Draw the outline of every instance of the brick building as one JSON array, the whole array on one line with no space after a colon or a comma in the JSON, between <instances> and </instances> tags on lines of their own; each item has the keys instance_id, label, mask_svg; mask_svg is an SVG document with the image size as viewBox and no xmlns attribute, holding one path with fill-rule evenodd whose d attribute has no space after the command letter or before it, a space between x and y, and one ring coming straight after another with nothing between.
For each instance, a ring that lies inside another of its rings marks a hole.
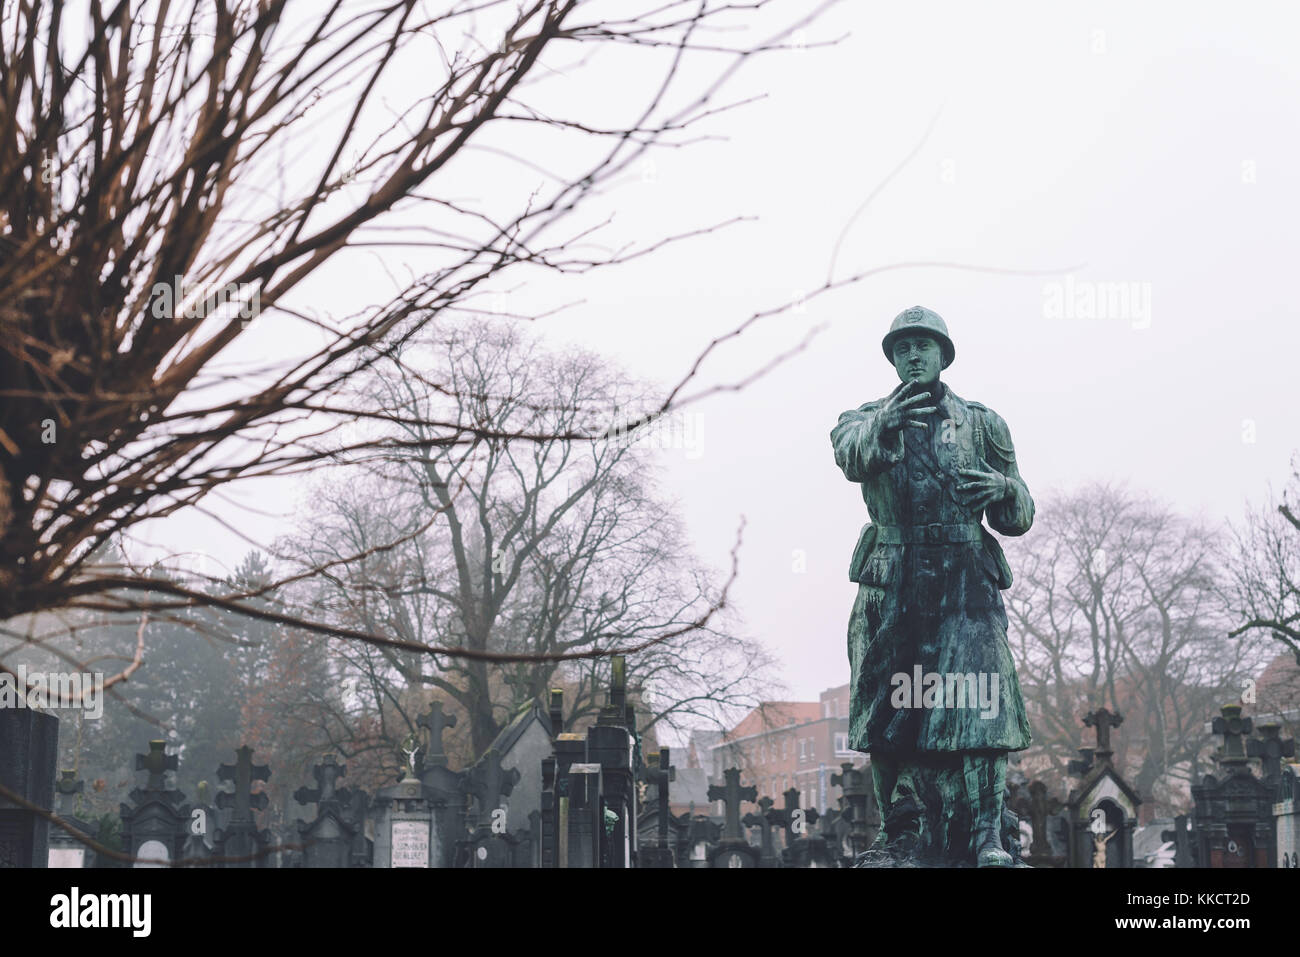
<instances>
[{"instance_id":1,"label":"brick building","mask_svg":"<svg viewBox=\"0 0 1300 957\"><path fill-rule=\"evenodd\" d=\"M816 702L762 702L733 728L707 745L709 782L721 784L726 767L739 767L743 784L756 786L760 796L771 797L778 808L783 806L783 792L793 786L801 792L801 805L822 811L836 807L841 790L832 784L831 777L845 761L860 766L868 762L866 755L848 749L849 688L847 684L823 691ZM721 802L714 802L713 814L722 814ZM697 755L705 749L697 746Z\"/></svg>"}]
</instances>

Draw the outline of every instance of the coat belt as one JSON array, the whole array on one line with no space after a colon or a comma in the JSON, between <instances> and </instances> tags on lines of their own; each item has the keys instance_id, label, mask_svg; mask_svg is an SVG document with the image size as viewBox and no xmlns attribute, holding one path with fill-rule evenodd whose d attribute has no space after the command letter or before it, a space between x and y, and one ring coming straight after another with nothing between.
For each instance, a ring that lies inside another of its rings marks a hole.
<instances>
[{"instance_id":1,"label":"coat belt","mask_svg":"<svg viewBox=\"0 0 1300 957\"><path fill-rule=\"evenodd\" d=\"M924 525L902 526L876 525L878 531L876 540L877 544L935 544L972 542L981 540L982 526L977 523L945 524L941 523L932 523Z\"/></svg>"}]
</instances>

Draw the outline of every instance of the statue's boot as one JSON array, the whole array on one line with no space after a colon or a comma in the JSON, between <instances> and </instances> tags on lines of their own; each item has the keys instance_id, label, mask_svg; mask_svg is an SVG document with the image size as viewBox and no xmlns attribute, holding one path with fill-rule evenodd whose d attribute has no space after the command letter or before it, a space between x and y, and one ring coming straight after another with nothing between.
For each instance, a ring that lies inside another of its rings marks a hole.
<instances>
[{"instance_id":1,"label":"statue's boot","mask_svg":"<svg viewBox=\"0 0 1300 957\"><path fill-rule=\"evenodd\" d=\"M1014 862L1010 854L1002 848L997 829L990 827L984 827L977 832L974 844L976 851L976 866L980 868L1012 867Z\"/></svg>"}]
</instances>

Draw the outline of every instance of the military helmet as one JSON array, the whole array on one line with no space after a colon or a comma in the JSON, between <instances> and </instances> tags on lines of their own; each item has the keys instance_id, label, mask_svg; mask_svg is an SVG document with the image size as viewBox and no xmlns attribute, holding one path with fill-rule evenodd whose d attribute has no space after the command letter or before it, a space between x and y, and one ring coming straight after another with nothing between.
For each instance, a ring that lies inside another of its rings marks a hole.
<instances>
[{"instance_id":1,"label":"military helmet","mask_svg":"<svg viewBox=\"0 0 1300 957\"><path fill-rule=\"evenodd\" d=\"M895 341L902 336L919 334L928 335L939 342L943 356L942 367L946 369L953 362L955 355L955 348L949 336L945 322L937 313L918 305L905 310L895 318L888 332L882 341L882 348L886 357L892 364L894 360L892 351Z\"/></svg>"}]
</instances>

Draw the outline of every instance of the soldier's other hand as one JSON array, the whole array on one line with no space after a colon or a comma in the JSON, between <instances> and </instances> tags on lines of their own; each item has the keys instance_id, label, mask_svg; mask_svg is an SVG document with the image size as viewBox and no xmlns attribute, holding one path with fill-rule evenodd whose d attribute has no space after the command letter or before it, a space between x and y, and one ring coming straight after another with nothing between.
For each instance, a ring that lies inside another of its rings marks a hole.
<instances>
[{"instance_id":1,"label":"soldier's other hand","mask_svg":"<svg viewBox=\"0 0 1300 957\"><path fill-rule=\"evenodd\" d=\"M928 424L919 417L936 412L937 406L920 406L919 404L931 398L931 393L927 391L912 395L913 390L918 386L915 380L909 380L893 393L882 407L880 413L882 428L887 431L897 430L905 425L923 428L928 428Z\"/></svg>"},{"instance_id":2,"label":"soldier's other hand","mask_svg":"<svg viewBox=\"0 0 1300 957\"><path fill-rule=\"evenodd\" d=\"M1002 473L969 468L962 468L957 471L970 480L957 486L955 491L962 506L978 512L1010 496L1009 482Z\"/></svg>"}]
</instances>

